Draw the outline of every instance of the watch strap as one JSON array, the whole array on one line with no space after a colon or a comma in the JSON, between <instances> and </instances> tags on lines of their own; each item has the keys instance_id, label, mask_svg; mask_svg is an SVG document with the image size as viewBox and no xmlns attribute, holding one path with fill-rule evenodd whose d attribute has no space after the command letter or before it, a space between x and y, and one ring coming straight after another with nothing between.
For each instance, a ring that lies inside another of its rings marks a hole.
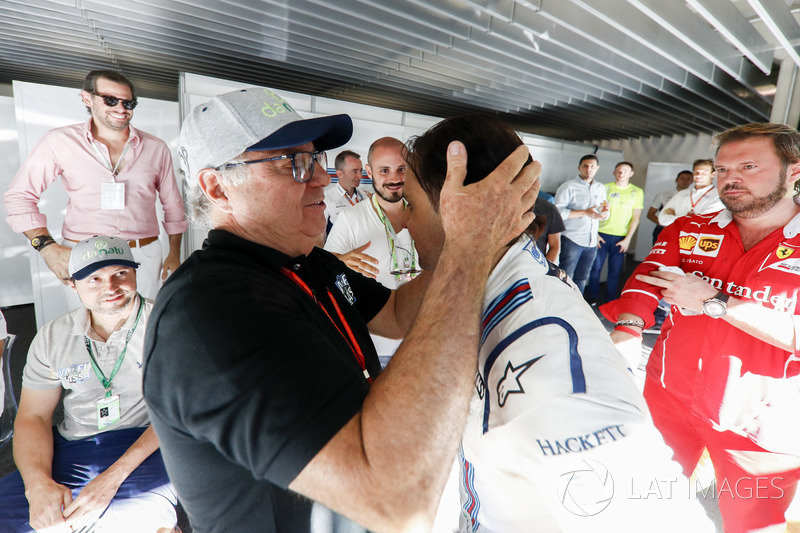
<instances>
[{"instance_id":1,"label":"watch strap","mask_svg":"<svg viewBox=\"0 0 800 533\"><path fill-rule=\"evenodd\" d=\"M731 295L721 291L720 290L716 295L703 301L702 308L704 314L713 318L720 318L726 314L727 303ZM721 313L711 312L711 306L717 306L721 307Z\"/></svg>"},{"instance_id":2,"label":"watch strap","mask_svg":"<svg viewBox=\"0 0 800 533\"><path fill-rule=\"evenodd\" d=\"M41 252L45 247L56 242L52 236L48 235L42 235L34 237L30 240L32 246L37 252Z\"/></svg>"}]
</instances>

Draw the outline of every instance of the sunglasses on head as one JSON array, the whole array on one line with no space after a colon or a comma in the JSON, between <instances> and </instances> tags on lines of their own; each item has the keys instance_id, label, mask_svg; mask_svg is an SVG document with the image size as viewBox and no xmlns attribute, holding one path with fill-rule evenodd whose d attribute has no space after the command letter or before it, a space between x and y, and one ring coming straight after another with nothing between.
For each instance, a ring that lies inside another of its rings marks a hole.
<instances>
[{"instance_id":1,"label":"sunglasses on head","mask_svg":"<svg viewBox=\"0 0 800 533\"><path fill-rule=\"evenodd\" d=\"M123 106L126 110L133 110L137 106L138 102L136 99L126 100L120 99L116 97L97 93L92 93L96 96L100 97L103 101L106 106L111 107L115 107L121 101Z\"/></svg>"}]
</instances>

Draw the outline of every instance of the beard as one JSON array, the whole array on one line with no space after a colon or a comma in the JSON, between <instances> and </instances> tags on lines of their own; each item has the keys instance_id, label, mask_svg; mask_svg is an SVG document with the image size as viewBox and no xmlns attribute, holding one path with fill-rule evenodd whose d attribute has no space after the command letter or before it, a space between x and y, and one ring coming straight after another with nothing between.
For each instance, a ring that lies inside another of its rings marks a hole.
<instances>
[{"instance_id":1,"label":"beard","mask_svg":"<svg viewBox=\"0 0 800 533\"><path fill-rule=\"evenodd\" d=\"M720 194L720 199L725 206L731 213L743 218L755 218L767 212L779 202L786 194L788 190L786 181L787 169L782 168L774 188L770 193L765 196L758 197L752 196L738 196L731 198L725 196L726 192L734 190L743 190L750 191L738 184L730 184L724 187Z\"/></svg>"},{"instance_id":2,"label":"beard","mask_svg":"<svg viewBox=\"0 0 800 533\"><path fill-rule=\"evenodd\" d=\"M113 304L103 301L110 295L99 296L93 306L84 304L86 308L95 313L109 316L119 314L126 310L131 304L136 294L136 291L124 291L122 300Z\"/></svg>"},{"instance_id":3,"label":"beard","mask_svg":"<svg viewBox=\"0 0 800 533\"><path fill-rule=\"evenodd\" d=\"M98 111L92 111L92 116L93 120L115 131L123 131L127 129L132 118L131 114L128 114L126 119L114 119L106 115L103 110Z\"/></svg>"},{"instance_id":4,"label":"beard","mask_svg":"<svg viewBox=\"0 0 800 533\"><path fill-rule=\"evenodd\" d=\"M386 189L382 187L380 188L374 187L375 192L380 198L389 203L394 203L398 202L403 199L403 192L401 191L387 193Z\"/></svg>"}]
</instances>

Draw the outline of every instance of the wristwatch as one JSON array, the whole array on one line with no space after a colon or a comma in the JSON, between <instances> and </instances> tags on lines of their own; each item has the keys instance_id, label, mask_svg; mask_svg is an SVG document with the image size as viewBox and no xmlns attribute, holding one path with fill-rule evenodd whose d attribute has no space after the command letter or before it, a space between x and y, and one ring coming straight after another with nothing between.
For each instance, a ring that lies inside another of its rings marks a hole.
<instances>
[{"instance_id":1,"label":"wristwatch","mask_svg":"<svg viewBox=\"0 0 800 533\"><path fill-rule=\"evenodd\" d=\"M712 318L721 318L726 314L727 302L729 298L728 294L720 291L713 297L705 300L702 304L702 309L704 314Z\"/></svg>"},{"instance_id":2,"label":"wristwatch","mask_svg":"<svg viewBox=\"0 0 800 533\"><path fill-rule=\"evenodd\" d=\"M47 246L51 244L56 243L52 236L48 235L38 235L40 236L33 237L30 241L33 248L38 252L39 252Z\"/></svg>"}]
</instances>

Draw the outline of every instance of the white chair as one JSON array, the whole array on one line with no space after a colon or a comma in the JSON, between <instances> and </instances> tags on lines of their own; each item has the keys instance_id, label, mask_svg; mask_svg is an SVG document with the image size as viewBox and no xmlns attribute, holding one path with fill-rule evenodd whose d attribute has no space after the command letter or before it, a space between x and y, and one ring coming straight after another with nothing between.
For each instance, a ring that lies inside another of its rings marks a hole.
<instances>
[{"instance_id":1,"label":"white chair","mask_svg":"<svg viewBox=\"0 0 800 533\"><path fill-rule=\"evenodd\" d=\"M17 404L12 384L10 369L10 362L11 348L16 337L15 335L9 334L5 340L0 361L0 384L2 395L0 395L0 407L2 407L2 412L0 412L0 448L10 441L13 433L14 420L17 412Z\"/></svg>"}]
</instances>

